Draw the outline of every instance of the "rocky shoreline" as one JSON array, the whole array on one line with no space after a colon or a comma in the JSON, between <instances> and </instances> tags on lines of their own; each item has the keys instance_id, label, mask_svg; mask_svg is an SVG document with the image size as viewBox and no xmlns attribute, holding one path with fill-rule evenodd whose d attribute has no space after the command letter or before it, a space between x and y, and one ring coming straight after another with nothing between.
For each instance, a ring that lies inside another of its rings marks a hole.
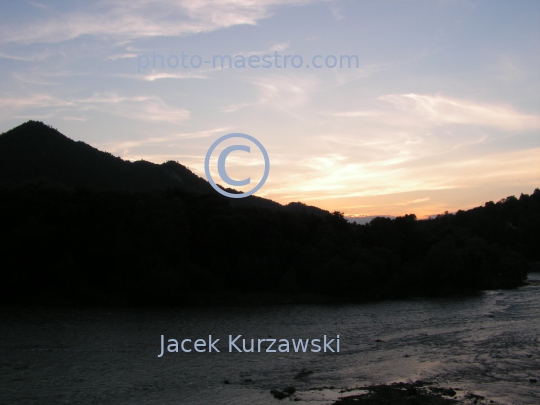
<instances>
[{"instance_id":1,"label":"rocky shoreline","mask_svg":"<svg viewBox=\"0 0 540 405\"><path fill-rule=\"evenodd\" d=\"M332 405L413 405L428 405L473 404L477 405L486 404L497 404L497 402L459 388L443 387L436 382L419 380L412 383L397 382L388 384L371 385L351 388L339 389L333 386L329 387L313 387L304 392L298 391L293 387L288 387L282 390L272 390L271 394L278 400L286 399L297 402L311 402L313 394L325 392L325 397L330 400L330 392L335 393Z\"/></svg>"}]
</instances>

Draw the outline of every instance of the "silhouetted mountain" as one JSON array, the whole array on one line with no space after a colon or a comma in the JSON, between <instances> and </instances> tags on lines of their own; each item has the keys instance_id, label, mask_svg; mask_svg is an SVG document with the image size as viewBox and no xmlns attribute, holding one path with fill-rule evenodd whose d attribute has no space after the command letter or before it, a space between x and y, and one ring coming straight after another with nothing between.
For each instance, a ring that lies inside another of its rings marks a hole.
<instances>
[{"instance_id":1,"label":"silhouetted mountain","mask_svg":"<svg viewBox=\"0 0 540 405\"><path fill-rule=\"evenodd\" d=\"M130 162L101 151L81 141L73 141L55 129L39 121L29 121L0 135L0 182L18 183L45 179L53 183L59 183L72 187L81 187L99 190L117 190L146 191L170 188L180 188L193 193L216 193L209 183L178 162L169 161L160 165L144 161ZM296 210L295 204L284 207L275 201L254 196L228 201L232 206L253 206L274 209L282 208ZM328 212L315 207L304 206L304 209L318 215L330 214ZM232 193L236 191L231 189L225 189Z\"/></svg>"}]
</instances>

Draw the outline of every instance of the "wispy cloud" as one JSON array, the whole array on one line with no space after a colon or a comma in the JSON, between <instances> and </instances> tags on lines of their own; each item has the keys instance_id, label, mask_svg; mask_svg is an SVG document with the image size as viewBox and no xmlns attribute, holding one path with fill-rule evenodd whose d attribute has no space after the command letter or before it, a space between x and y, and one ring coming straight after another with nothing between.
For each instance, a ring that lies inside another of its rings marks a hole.
<instances>
[{"instance_id":1,"label":"wispy cloud","mask_svg":"<svg viewBox=\"0 0 540 405\"><path fill-rule=\"evenodd\" d=\"M288 49L289 47L289 42L284 42L280 43L277 43L268 48L265 49L260 51L245 51L239 52L235 55L242 55L247 57L249 55L261 55L272 54L275 52L282 52Z\"/></svg>"},{"instance_id":2,"label":"wispy cloud","mask_svg":"<svg viewBox=\"0 0 540 405\"><path fill-rule=\"evenodd\" d=\"M40 3L31 1L27 1L27 3L31 4L33 6L42 9L46 9L51 7Z\"/></svg>"},{"instance_id":3,"label":"wispy cloud","mask_svg":"<svg viewBox=\"0 0 540 405\"><path fill-rule=\"evenodd\" d=\"M325 114L336 117L353 118L371 118L373 122L378 121L404 128L433 127L440 127L446 125L456 125L479 126L509 130L540 129L540 115L533 115L521 112L511 106L492 104L438 95L406 94L381 96L374 102L370 102L369 106L353 110L325 112Z\"/></svg>"},{"instance_id":4,"label":"wispy cloud","mask_svg":"<svg viewBox=\"0 0 540 405\"><path fill-rule=\"evenodd\" d=\"M355 111L350 111L336 112L328 113L326 114L331 115L337 117L370 117L379 116L383 113L379 111L369 110L359 110Z\"/></svg>"},{"instance_id":5,"label":"wispy cloud","mask_svg":"<svg viewBox=\"0 0 540 405\"><path fill-rule=\"evenodd\" d=\"M88 121L89 118L84 117L68 116L62 116L61 119L67 121L76 121L83 122Z\"/></svg>"},{"instance_id":6,"label":"wispy cloud","mask_svg":"<svg viewBox=\"0 0 540 405\"><path fill-rule=\"evenodd\" d=\"M344 19L344 16L342 8L337 5L334 4L330 6L330 9L334 19L336 20L340 20Z\"/></svg>"},{"instance_id":7,"label":"wispy cloud","mask_svg":"<svg viewBox=\"0 0 540 405\"><path fill-rule=\"evenodd\" d=\"M349 125L339 126L336 133L321 134L311 139L301 159L283 159L283 166L293 167L286 176L274 177L269 196L283 202L299 199L316 202L326 208L338 208L344 202L378 196L388 196L428 190L435 191L492 186L503 184L524 184L529 187L540 182L540 171L531 169L538 166L537 159L540 149L518 147L504 151L500 148L503 138L517 135L520 131L537 130L540 126L539 116L524 113L510 106L484 103L435 95L408 94L383 96L357 110L337 111L325 113L343 122L357 123L349 133L343 131ZM442 212L449 207L426 196L412 199L398 199L392 203L358 210L364 213L381 213L382 208L394 213L415 208L422 213ZM458 132L454 131L456 125L464 128Z\"/></svg>"},{"instance_id":8,"label":"wispy cloud","mask_svg":"<svg viewBox=\"0 0 540 405\"><path fill-rule=\"evenodd\" d=\"M257 76L248 78L242 81L255 85L258 91L257 99L249 102L229 104L220 108L221 112L230 113L250 107L256 107L269 108L286 112L291 114L295 114L295 109L303 106L309 103L313 94L318 89L318 80L312 77L298 76L291 75L287 76L274 75L267 76Z\"/></svg>"},{"instance_id":9,"label":"wispy cloud","mask_svg":"<svg viewBox=\"0 0 540 405\"><path fill-rule=\"evenodd\" d=\"M201 70L202 71L188 72L158 72L135 74L118 74L114 77L119 77L137 80L142 81L151 81L166 79L207 79L206 72Z\"/></svg>"},{"instance_id":10,"label":"wispy cloud","mask_svg":"<svg viewBox=\"0 0 540 405\"><path fill-rule=\"evenodd\" d=\"M138 54L132 53L124 53L120 54L116 54L106 57L106 60L114 60L130 58L137 58L138 56Z\"/></svg>"},{"instance_id":11,"label":"wispy cloud","mask_svg":"<svg viewBox=\"0 0 540 405\"><path fill-rule=\"evenodd\" d=\"M272 13L271 9L277 5L307 3L314 0L184 0L173 2L162 0L135 0L127 2L115 0L86 3L86 9L50 17L45 15L38 25L32 22L32 26L3 25L0 31L0 42L25 44L36 43L52 43L64 41L87 35L112 38L116 40L123 38L138 38L164 36L181 36L215 30L241 24L255 25L259 20L269 17Z\"/></svg>"},{"instance_id":12,"label":"wispy cloud","mask_svg":"<svg viewBox=\"0 0 540 405\"><path fill-rule=\"evenodd\" d=\"M174 141L209 137L218 134L226 133L231 128L225 127L219 127L211 129L192 132L179 133L163 136L148 137L143 139L117 142L109 142L96 144L95 146L113 153L120 152L124 156L134 156L135 151L146 146L174 142ZM153 155L145 154L144 156L148 157L152 156L152 161L156 161L158 155ZM197 156L198 160L202 157Z\"/></svg>"},{"instance_id":13,"label":"wispy cloud","mask_svg":"<svg viewBox=\"0 0 540 405\"><path fill-rule=\"evenodd\" d=\"M150 122L160 122L179 123L184 121L190 117L190 113L187 109L175 108L165 103L161 98L153 96L139 96L133 97L119 96L115 94L96 94L90 98L79 101L79 105L87 105L89 109L96 109L106 113L120 116L125 118Z\"/></svg>"},{"instance_id":14,"label":"wispy cloud","mask_svg":"<svg viewBox=\"0 0 540 405\"><path fill-rule=\"evenodd\" d=\"M0 107L13 108L41 107L62 107L71 106L74 104L69 101L65 101L46 94L35 94L24 97L4 97L0 98Z\"/></svg>"},{"instance_id":15,"label":"wispy cloud","mask_svg":"<svg viewBox=\"0 0 540 405\"><path fill-rule=\"evenodd\" d=\"M240 104L234 104L226 106L221 109L222 112L229 113L237 111L250 106L253 105L250 103L244 103Z\"/></svg>"},{"instance_id":16,"label":"wispy cloud","mask_svg":"<svg viewBox=\"0 0 540 405\"><path fill-rule=\"evenodd\" d=\"M380 97L380 99L392 105L398 110L405 112L413 119L437 125L451 124L472 125L495 127L503 129L540 129L540 116L522 113L509 106L488 104L461 99L445 97L438 95L403 94L405 95L389 95Z\"/></svg>"},{"instance_id":17,"label":"wispy cloud","mask_svg":"<svg viewBox=\"0 0 540 405\"><path fill-rule=\"evenodd\" d=\"M49 57L54 53L49 50L45 49L46 50L33 53L27 52L23 52L19 51L18 54L0 51L0 59L8 59L17 61L34 62L40 61L44 60Z\"/></svg>"},{"instance_id":18,"label":"wispy cloud","mask_svg":"<svg viewBox=\"0 0 540 405\"><path fill-rule=\"evenodd\" d=\"M170 106L159 97L151 96L136 96L132 97L122 96L112 93L100 93L88 98L65 100L47 95L37 94L24 97L10 97L0 98L0 107L14 114L23 110L33 109L42 112L34 112L34 116L42 116L51 117L56 115L63 117L77 117L76 113L85 114L91 111L114 115L138 121L155 122L181 123L190 117L190 112L186 109Z\"/></svg>"},{"instance_id":19,"label":"wispy cloud","mask_svg":"<svg viewBox=\"0 0 540 405\"><path fill-rule=\"evenodd\" d=\"M352 161L348 157L332 154L310 158L302 161L299 166L305 168L302 172L302 184L298 185L294 180L289 181L285 178L279 178L280 185L271 191L278 200L289 200L301 197L306 201L345 201L352 198L396 194L410 192L414 190L441 190L465 187L476 187L491 184L514 182L518 184L534 184L540 182L540 172L531 172L531 167L537 164L537 157L540 153L540 149L535 149L479 156L473 156L459 160L449 160L442 163L434 162L407 167L398 164L389 165L384 162L361 163ZM410 206L428 200L416 199L397 202L396 205Z\"/></svg>"},{"instance_id":20,"label":"wispy cloud","mask_svg":"<svg viewBox=\"0 0 540 405\"><path fill-rule=\"evenodd\" d=\"M280 109L303 105L307 103L311 100L311 96L316 90L318 86L318 81L316 78L303 75L280 76L276 75L260 77L249 80L258 87L260 94L258 102L261 105L268 106Z\"/></svg>"}]
</instances>

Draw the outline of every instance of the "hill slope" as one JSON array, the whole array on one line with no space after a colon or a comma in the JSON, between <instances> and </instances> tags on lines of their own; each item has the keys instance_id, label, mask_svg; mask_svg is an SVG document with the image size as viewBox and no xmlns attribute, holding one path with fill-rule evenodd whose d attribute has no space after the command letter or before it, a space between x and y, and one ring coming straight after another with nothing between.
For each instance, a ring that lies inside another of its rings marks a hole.
<instances>
[{"instance_id":1,"label":"hill slope","mask_svg":"<svg viewBox=\"0 0 540 405\"><path fill-rule=\"evenodd\" d=\"M192 193L216 193L207 181L177 162L171 161L159 165L144 161L129 162L97 149L81 141L74 141L53 128L39 121L29 121L0 135L0 182L19 183L44 179L54 183L59 183L72 187L80 187L98 190L117 190L140 191L162 190L169 188L179 188ZM275 201L254 196L241 199L227 199L232 206L252 206L273 209L283 208L293 211L302 210L317 215L328 215L328 212L315 207L294 203L284 207Z\"/></svg>"}]
</instances>

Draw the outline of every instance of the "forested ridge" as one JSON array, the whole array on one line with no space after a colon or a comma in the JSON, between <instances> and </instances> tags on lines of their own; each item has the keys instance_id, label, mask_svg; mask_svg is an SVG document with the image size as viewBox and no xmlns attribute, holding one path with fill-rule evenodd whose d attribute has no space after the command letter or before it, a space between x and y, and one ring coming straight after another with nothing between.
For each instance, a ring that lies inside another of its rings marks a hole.
<instances>
[{"instance_id":1,"label":"forested ridge","mask_svg":"<svg viewBox=\"0 0 540 405\"><path fill-rule=\"evenodd\" d=\"M338 212L331 213L299 203L282 206L269 200L248 199L243 205L214 193L163 183L161 188L150 190L146 187L118 189L80 185L79 179L71 177L73 184L63 185L60 161L50 176L40 176L37 165L27 177L15 178L13 167L4 163L0 170L0 296L3 303L48 302L96 304L162 304L181 305L203 302L236 302L248 294L255 296L325 297L341 301L356 301L417 296L437 296L474 292L484 289L510 288L522 285L532 264L540 261L540 190L487 203L477 208L418 221L413 214L393 219L377 218L365 225L350 223ZM20 155L24 149L12 133L6 142L3 133L0 137L0 155L16 149ZM99 151L93 150L87 163L70 163L72 167L90 167L99 173L95 157ZM149 171L170 176L154 164ZM27 129L23 144L36 135ZM72 148L59 134L58 141ZM34 129L44 124L31 122ZM58 142L50 142L49 150ZM121 160L116 164L126 167Z\"/></svg>"},{"instance_id":2,"label":"forested ridge","mask_svg":"<svg viewBox=\"0 0 540 405\"><path fill-rule=\"evenodd\" d=\"M350 224L337 212L323 216L306 213L253 207L232 207L228 201L211 194L196 195L177 188L152 192L104 191L68 187L42 181L0 187L1 231L0 236L1 278L1 295L4 302L51 299L90 303L163 304L188 304L194 293L226 297L234 301L235 294L252 293L322 294L335 296L342 300L353 301L414 296L434 296L477 291L483 289L516 287L523 283L531 263L540 260L540 192L537 188L533 194L511 197L470 210L444 215L428 220L417 220L413 214L393 219L377 218L365 225Z\"/></svg>"}]
</instances>

